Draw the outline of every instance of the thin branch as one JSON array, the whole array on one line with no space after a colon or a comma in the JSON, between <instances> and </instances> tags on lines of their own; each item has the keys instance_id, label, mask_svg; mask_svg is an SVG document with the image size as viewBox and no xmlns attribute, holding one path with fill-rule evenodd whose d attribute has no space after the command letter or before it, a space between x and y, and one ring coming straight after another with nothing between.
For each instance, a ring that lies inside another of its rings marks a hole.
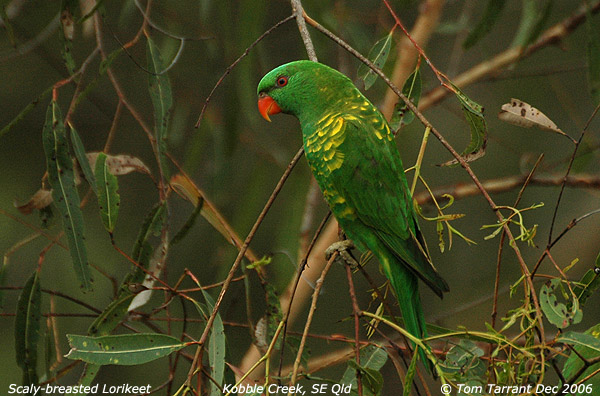
<instances>
[{"instance_id":1,"label":"thin branch","mask_svg":"<svg viewBox=\"0 0 600 396\"><path fill-rule=\"evenodd\" d=\"M296 19L299 30L301 36L309 58L311 61L318 62L318 59L309 33L306 24L304 17L304 13L302 5L301 0L290 0L291 5L293 10L293 15Z\"/></svg>"},{"instance_id":2,"label":"thin branch","mask_svg":"<svg viewBox=\"0 0 600 396\"><path fill-rule=\"evenodd\" d=\"M575 175L570 175L565 178L564 175L534 175L529 181L530 185L545 186L560 186L564 181L567 186L577 188L583 188L600 189L600 175L590 174L579 174ZM461 199L473 196L479 195L480 191L476 185L460 182L455 184L437 187L432 189L433 195L436 199L444 199L444 194L449 194L455 199ZM527 179L528 175L514 175L500 178L484 180L482 182L483 187L491 194L510 191L522 186ZM423 205L432 202L432 196L427 190L415 193L414 198L419 204Z\"/></svg>"},{"instance_id":3,"label":"thin branch","mask_svg":"<svg viewBox=\"0 0 600 396\"><path fill-rule=\"evenodd\" d=\"M207 107L213 95L216 90L220 85L225 78L232 70L243 58L247 56L251 49L253 48L261 41L273 31L285 23L289 21L295 17L294 15L291 15L278 22L258 37L231 65L227 67L227 68L223 74L219 79L207 97L204 104L202 108L198 119L194 127L198 129L202 120Z\"/></svg>"}]
</instances>

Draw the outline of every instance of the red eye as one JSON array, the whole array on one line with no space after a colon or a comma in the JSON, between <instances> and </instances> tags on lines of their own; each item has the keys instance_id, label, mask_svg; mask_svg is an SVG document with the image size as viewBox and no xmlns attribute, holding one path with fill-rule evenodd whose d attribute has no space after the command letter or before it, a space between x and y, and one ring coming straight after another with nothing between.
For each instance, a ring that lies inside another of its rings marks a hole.
<instances>
[{"instance_id":1,"label":"red eye","mask_svg":"<svg viewBox=\"0 0 600 396\"><path fill-rule=\"evenodd\" d=\"M276 83L278 87L284 87L288 82L288 78L284 76L282 76L278 78Z\"/></svg>"}]
</instances>

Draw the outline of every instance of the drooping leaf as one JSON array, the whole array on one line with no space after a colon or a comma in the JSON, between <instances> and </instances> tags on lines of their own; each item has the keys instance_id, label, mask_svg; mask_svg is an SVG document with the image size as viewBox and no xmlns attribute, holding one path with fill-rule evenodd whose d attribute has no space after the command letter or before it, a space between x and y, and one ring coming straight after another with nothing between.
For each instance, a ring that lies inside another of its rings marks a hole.
<instances>
[{"instance_id":1,"label":"drooping leaf","mask_svg":"<svg viewBox=\"0 0 600 396\"><path fill-rule=\"evenodd\" d=\"M502 105L498 118L503 121L507 122L511 124L527 128L535 127L557 133L568 137L552 120L539 110L529 104L518 99L512 98L510 102Z\"/></svg>"},{"instance_id":2,"label":"drooping leaf","mask_svg":"<svg viewBox=\"0 0 600 396\"><path fill-rule=\"evenodd\" d=\"M91 290L92 279L88 263L86 247L84 241L84 227L83 218L80 208L80 199L75 184L72 159L69 155L69 151L64 124L60 110L56 102L52 101L47 111L46 120L42 134L44 149L46 157L49 184L52 188L52 197L61 215L63 223L63 229L66 234L75 272L84 290Z\"/></svg>"},{"instance_id":3,"label":"drooping leaf","mask_svg":"<svg viewBox=\"0 0 600 396\"><path fill-rule=\"evenodd\" d=\"M533 42L539 36L550 16L554 1L555 0L531 0L522 2L522 10L520 24L511 46L520 47L525 47Z\"/></svg>"},{"instance_id":4,"label":"drooping leaf","mask_svg":"<svg viewBox=\"0 0 600 396\"><path fill-rule=\"evenodd\" d=\"M172 103L172 92L170 82L167 74L165 72L164 63L161 55L159 49L149 36L147 39L147 59L149 75L149 89L150 95L154 109L155 129L155 135L159 160L162 167L163 175L168 178L168 162L166 158L168 133L168 124Z\"/></svg>"},{"instance_id":5,"label":"drooping leaf","mask_svg":"<svg viewBox=\"0 0 600 396\"><path fill-rule=\"evenodd\" d=\"M85 362L100 365L138 365L152 361L168 355L183 348L186 344L171 336L162 334L150 333L135 333L135 334L100 336L102 337L93 337L77 335L67 335L71 349L66 357L73 360L81 360Z\"/></svg>"},{"instance_id":6,"label":"drooping leaf","mask_svg":"<svg viewBox=\"0 0 600 396\"><path fill-rule=\"evenodd\" d=\"M36 369L37 365L37 350L39 337L41 316L41 292L39 280L39 274L36 270L30 277L22 290L18 300L14 327L15 347L17 365L23 370L23 384L27 385L39 383Z\"/></svg>"},{"instance_id":7,"label":"drooping leaf","mask_svg":"<svg viewBox=\"0 0 600 396\"><path fill-rule=\"evenodd\" d=\"M470 32L463 43L463 46L466 50L474 45L482 38L489 33L498 19L506 3L506 0L488 0L487 6L481 19L475 27Z\"/></svg>"},{"instance_id":8,"label":"drooping leaf","mask_svg":"<svg viewBox=\"0 0 600 396\"><path fill-rule=\"evenodd\" d=\"M422 90L422 85L419 65L417 67L405 82L403 87L402 92L416 106L418 106ZM391 130L396 130L404 126L409 124L414 120L415 116L414 114L403 101L399 101L396 105L390 123Z\"/></svg>"},{"instance_id":9,"label":"drooping leaf","mask_svg":"<svg viewBox=\"0 0 600 396\"><path fill-rule=\"evenodd\" d=\"M117 177L110 172L106 161L107 157L105 153L100 153L96 161L95 168L96 189L98 196L98 202L102 221L104 226L111 235L116 224L120 202L120 196L118 192L118 182Z\"/></svg>"},{"instance_id":10,"label":"drooping leaf","mask_svg":"<svg viewBox=\"0 0 600 396\"><path fill-rule=\"evenodd\" d=\"M560 340L574 346L575 352L571 352L563 367L562 375L570 383L575 383L581 379L585 378L600 368L600 363L593 364L582 372L575 378L576 374L583 368L584 364L581 358L582 357L588 360L594 359L600 357L600 344L597 342L600 338L600 324L597 324L586 330L584 334L569 332L560 337L566 337L566 341ZM584 383L591 386L592 389L596 389L600 384L600 375L595 375ZM587 346L585 342L591 342L592 339L596 340L590 345L595 345L596 348Z\"/></svg>"},{"instance_id":11,"label":"drooping leaf","mask_svg":"<svg viewBox=\"0 0 600 396\"><path fill-rule=\"evenodd\" d=\"M392 47L393 30L391 30L388 35L377 41L369 52L368 59L376 66L380 69L382 69L386 62ZM377 79L378 75L366 65L361 63L358 69L358 78L363 80L365 89L368 90L374 83Z\"/></svg>"},{"instance_id":12,"label":"drooping leaf","mask_svg":"<svg viewBox=\"0 0 600 396\"><path fill-rule=\"evenodd\" d=\"M573 288L573 290L581 308L585 304L586 300L600 287L600 270L588 270L584 275L580 281Z\"/></svg>"},{"instance_id":13,"label":"drooping leaf","mask_svg":"<svg viewBox=\"0 0 600 396\"><path fill-rule=\"evenodd\" d=\"M471 140L468 146L461 154L465 161L470 162L482 157L484 155L487 142L487 127L483 112L483 107L469 98L457 87L453 86L455 90L456 96L459 100L466 120L470 127ZM440 165L443 166L448 166L458 164L458 159L453 159Z\"/></svg>"},{"instance_id":14,"label":"drooping leaf","mask_svg":"<svg viewBox=\"0 0 600 396\"><path fill-rule=\"evenodd\" d=\"M589 87L593 103L596 107L600 102L600 33L597 24L593 24L592 17L590 10L588 8L586 18L587 44L587 49L586 53L587 57L587 70Z\"/></svg>"},{"instance_id":15,"label":"drooping leaf","mask_svg":"<svg viewBox=\"0 0 600 396\"><path fill-rule=\"evenodd\" d=\"M563 329L569 326L569 325L579 323L583 317L583 313L579 308L579 304L577 299L573 299L570 310L564 303L558 301L556 294L557 290L561 283L560 279L553 279L541 287L539 300L540 302L540 306L547 320L558 328Z\"/></svg>"},{"instance_id":16,"label":"drooping leaf","mask_svg":"<svg viewBox=\"0 0 600 396\"><path fill-rule=\"evenodd\" d=\"M92 188L92 189L96 194L96 182L95 177L84 147L80 137L73 125L69 125L70 127L70 136L77 163L82 172L84 177Z\"/></svg>"},{"instance_id":17,"label":"drooping leaf","mask_svg":"<svg viewBox=\"0 0 600 396\"><path fill-rule=\"evenodd\" d=\"M212 326L208 344L208 349L209 363L211 371L211 377L218 385L222 386L224 381L225 367L226 341L223 322L219 313L217 314ZM202 292L207 304L209 312L212 312L214 305L214 301L208 292L202 289ZM222 390L216 384L211 382L211 387L210 396L219 396L223 394Z\"/></svg>"}]
</instances>

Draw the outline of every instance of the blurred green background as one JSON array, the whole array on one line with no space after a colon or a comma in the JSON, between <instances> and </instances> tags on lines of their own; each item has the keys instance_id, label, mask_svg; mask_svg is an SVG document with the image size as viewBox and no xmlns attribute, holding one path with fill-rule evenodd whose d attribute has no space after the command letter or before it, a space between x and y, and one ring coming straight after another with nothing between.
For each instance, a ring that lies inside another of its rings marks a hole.
<instances>
[{"instance_id":1,"label":"blurred green background","mask_svg":"<svg viewBox=\"0 0 600 396\"><path fill-rule=\"evenodd\" d=\"M262 32L292 12L286 1L249 0L245 1L165 1L152 3L151 20L173 34L191 38L168 74L173 88L174 103L169 131L169 150L244 239L290 159L302 144L297 121L289 116L275 117L272 123L265 123L256 110L256 85L263 75L277 65L307 56L294 21L288 22L260 42L225 79L210 102L200 128L193 128L205 99L223 72ZM471 165L481 181L526 173L540 153L546 154L539 174L563 175L573 148L564 137L535 129L524 129L504 123L496 117L501 105L516 97L536 106L576 139L594 108L588 89L585 58L586 28L582 25L565 39L464 90L474 100L484 106L489 133L487 154ZM452 290L442 302L426 289L422 294L427 317L444 326L484 330L490 316L499 238L483 240L492 231L479 229L497 219L481 196L456 200L449 212L467 215L451 224L478 244L470 246L455 236L452 248L442 253L437 247L435 223L421 221L436 266ZM0 30L0 128L4 126L45 90L68 75L61 57L58 24L59 1L29 2L5 1L22 6L10 20L20 53L12 47L6 30ZM460 47L464 34L483 14L483 1L447 1L440 24L425 51L435 65L451 77L508 48L518 27L522 1L510 0L492 32L467 52ZM48 95L13 129L0 138L0 209L34 226L41 225L36 213L24 217L12 204L26 202L38 188L46 167L41 135ZM294 275L301 219L311 175L303 159L291 175L250 246L259 254L275 254L267 269L269 279L280 293ZM305 0L303 4L308 14L365 54L394 24L380 0L331 1ZM187 267L206 285L225 278L237 252L201 217L185 240L170 251L167 268L171 285ZM114 235L119 246L129 253L144 216L159 199L155 186L148 177L136 173L119 177L121 200L120 217ZM78 108L72 119L88 151L102 150L119 100L105 75ZM111 282L97 274L93 293L81 294L67 251L53 247L44 258L41 287L67 293L102 310L111 300ZM352 334L352 321L344 321L352 311L343 267L334 266L325 284L312 331L319 334ZM150 126L154 114L147 89L145 43L143 39L114 61L112 68L127 97ZM573 228L552 251L561 268L579 258L569 275L576 280L592 266L600 244L600 217L594 215ZM84 209L86 239L90 261L120 281L131 265L113 249L98 216L95 197ZM544 207L525 213L527 227L537 224L536 247L521 246L526 261L531 268L545 247L559 187L528 186L520 208L543 202ZM142 16L133 1L105 1L103 36L108 54L131 39L142 25ZM116 127L111 153L137 155L156 172L156 165L147 137L130 113L124 109ZM469 132L457 100L451 96L424 114L459 151L468 144ZM431 187L471 182L462 168L435 166L451 157L432 136L423 163L422 173ZM10 256L4 279L5 286L22 286L35 269L41 252L49 241L39 237ZM137 368L106 366L96 380L102 383L160 384L168 378L162 361ZM598 208L600 193L594 188L567 188L556 221L554 236L573 219ZM0 316L0 390L20 380L21 372L15 363L12 315ZM316 31L309 28L320 61L337 68L355 80L359 62ZM593 122L581 147L572 173L597 173L600 163L598 152L598 121ZM506 290L521 274L511 249L505 248L501 277L500 315L519 304L519 293L510 300ZM401 130L397 142L407 168L415 162L424 128L416 122ZM34 231L0 213L0 252L5 253ZM245 322L244 288L238 284L228 292L221 310L224 321ZM228 361L236 365L251 343L246 327L227 327ZM86 23L76 25L72 51L78 66L96 46L94 33ZM61 317L58 321L63 355L69 350L64 333L85 334L92 317ZM150 28L149 32L167 61L175 57L180 42ZM411 27L419 11L419 1L391 1L405 24ZM556 0L546 27L570 16L580 2ZM177 197L170 206L173 231L183 224L193 207ZM91 313L72 303L56 298L56 313ZM369 306L369 285L359 276L355 277L361 307ZM58 100L64 114L74 93L74 83L60 88ZM599 304L587 304L581 331L597 321ZM19 290L6 290L2 313L14 313ZM366 94L376 104L381 103L386 87L380 79ZM422 64L424 93L439 85L433 73ZM493 195L497 204L512 205L519 189ZM264 305L258 283L254 279L255 315L258 321ZM389 391L399 383L390 364L383 371ZM313 357L340 345L320 343L313 344ZM96 78L99 63L96 58L83 80L86 84ZM538 272L558 275L547 259ZM321 376L340 377L343 367L326 370ZM197 338L202 328L193 324L185 331ZM47 232L56 236L62 226L55 220ZM394 50L384 70L390 72L397 55ZM70 372L63 383L75 383L78 372ZM323 201L317 209L317 220L327 212ZM375 267L369 269L379 283L384 280ZM44 295L42 311L49 310L49 297ZM424 206L424 214L434 216L433 208ZM162 297L155 294L156 307ZM293 330L302 328L302 319Z\"/></svg>"}]
</instances>

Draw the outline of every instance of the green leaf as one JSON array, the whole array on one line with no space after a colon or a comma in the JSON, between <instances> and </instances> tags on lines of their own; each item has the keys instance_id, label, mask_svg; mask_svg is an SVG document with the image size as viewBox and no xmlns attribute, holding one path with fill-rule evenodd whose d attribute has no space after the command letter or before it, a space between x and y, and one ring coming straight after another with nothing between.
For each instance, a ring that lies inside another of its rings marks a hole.
<instances>
[{"instance_id":1,"label":"green leaf","mask_svg":"<svg viewBox=\"0 0 600 396\"><path fill-rule=\"evenodd\" d=\"M557 337L556 341L575 346L585 347L598 356L600 353L600 329L597 327L600 325L596 325L596 326L589 330L590 331L585 333L581 333L570 331L564 333L558 337Z\"/></svg>"},{"instance_id":2,"label":"green leaf","mask_svg":"<svg viewBox=\"0 0 600 396\"><path fill-rule=\"evenodd\" d=\"M525 47L533 42L539 35L544 27L550 16L554 0L531 0L522 2L522 14L520 24L516 34L513 40L512 46L521 47Z\"/></svg>"},{"instance_id":3,"label":"green leaf","mask_svg":"<svg viewBox=\"0 0 600 396\"><path fill-rule=\"evenodd\" d=\"M166 159L168 131L168 124L172 102L172 92L170 82L168 76L165 72L164 63L159 50L155 43L148 36L147 41L147 59L149 75L149 91L154 109L155 127L155 134L158 154L164 176L168 178L168 163Z\"/></svg>"},{"instance_id":4,"label":"green leaf","mask_svg":"<svg viewBox=\"0 0 600 396\"><path fill-rule=\"evenodd\" d=\"M14 331L16 359L17 365L23 370L23 384L26 385L39 383L36 370L37 362L37 349L40 331L41 311L41 292L39 280L39 274L36 270L30 277L22 290L17 303L17 306Z\"/></svg>"},{"instance_id":5,"label":"green leaf","mask_svg":"<svg viewBox=\"0 0 600 396\"><path fill-rule=\"evenodd\" d=\"M574 286L573 290L581 307L585 304L586 300L600 287L600 269L597 273L595 270L588 270L584 275L580 281Z\"/></svg>"},{"instance_id":6,"label":"green leaf","mask_svg":"<svg viewBox=\"0 0 600 396\"><path fill-rule=\"evenodd\" d=\"M70 134L71 142L73 149L76 158L80 168L85 178L91 187L93 191L97 194L96 187L96 181L88 159L86 155L85 149L79 135L75 129L71 124L70 126Z\"/></svg>"},{"instance_id":7,"label":"green leaf","mask_svg":"<svg viewBox=\"0 0 600 396\"><path fill-rule=\"evenodd\" d=\"M562 330L570 325L578 323L582 320L583 312L579 309L579 305L577 299L573 299L571 309L567 309L567 306L563 302L558 302L556 294L556 290L561 284L561 279L552 279L551 281L543 285L540 290L540 306L547 320Z\"/></svg>"},{"instance_id":8,"label":"green leaf","mask_svg":"<svg viewBox=\"0 0 600 396\"><path fill-rule=\"evenodd\" d=\"M68 244L75 272L84 290L91 290L92 279L88 263L86 247L84 241L84 226L82 213L80 209L80 199L74 181L73 163L69 151L64 124L60 110L56 102L52 101L47 111L46 120L42 134L44 149L46 157L49 184L52 188L52 197L61 215L64 231L67 236Z\"/></svg>"},{"instance_id":9,"label":"green leaf","mask_svg":"<svg viewBox=\"0 0 600 396\"><path fill-rule=\"evenodd\" d=\"M183 348L186 344L171 336L162 334L150 333L135 333L137 334L114 335L95 337L76 335L67 335L71 349L66 357L73 360L81 360L85 362L100 365L138 365L152 361L168 355Z\"/></svg>"},{"instance_id":10,"label":"green leaf","mask_svg":"<svg viewBox=\"0 0 600 396\"><path fill-rule=\"evenodd\" d=\"M418 65L405 82L403 87L402 92L415 106L418 106L422 90L422 83L420 73L420 68ZM399 101L396 105L390 123L391 130L396 130L404 126L409 124L414 120L415 116L414 114L403 101Z\"/></svg>"},{"instance_id":11,"label":"green leaf","mask_svg":"<svg viewBox=\"0 0 600 396\"><path fill-rule=\"evenodd\" d=\"M460 154L467 162L471 162L481 157L485 154L485 150L487 142L487 128L485 119L483 113L483 107L469 98L458 88L458 87L454 86L456 96L460 101L464 116L470 127L471 139L469 144L465 150ZM443 166L455 165L459 162L455 158L445 163L441 164Z\"/></svg>"},{"instance_id":12,"label":"green leaf","mask_svg":"<svg viewBox=\"0 0 600 396\"><path fill-rule=\"evenodd\" d=\"M593 24L592 17L590 10L588 8L586 18L587 44L587 67L589 87L594 106L600 105L600 35L597 24Z\"/></svg>"},{"instance_id":13,"label":"green leaf","mask_svg":"<svg viewBox=\"0 0 600 396\"><path fill-rule=\"evenodd\" d=\"M95 169L96 187L98 195L98 202L102 221L107 231L111 234L113 231L116 224L120 202L120 197L118 193L118 182L117 177L110 172L108 165L106 161L107 157L105 153L99 153L99 154L96 160Z\"/></svg>"},{"instance_id":14,"label":"green leaf","mask_svg":"<svg viewBox=\"0 0 600 396\"><path fill-rule=\"evenodd\" d=\"M223 323L219 313L217 314L213 323L209 339L208 346L209 363L211 371L211 377L216 383L222 386L224 378L225 370L226 341ZM201 290L208 306L209 314L211 313L214 307L214 301L210 294L203 289ZM211 381L211 387L210 396L219 396L223 394L222 390L217 385Z\"/></svg>"},{"instance_id":15,"label":"green leaf","mask_svg":"<svg viewBox=\"0 0 600 396\"><path fill-rule=\"evenodd\" d=\"M463 46L466 50L474 45L482 38L489 33L494 25L497 21L506 3L506 0L488 0L487 6L481 19L472 31L468 35L463 44Z\"/></svg>"},{"instance_id":16,"label":"green leaf","mask_svg":"<svg viewBox=\"0 0 600 396\"><path fill-rule=\"evenodd\" d=\"M369 52L368 59L381 70L384 66L391 50L393 34L393 30L384 37L376 42ZM361 63L358 69L358 78L363 80L365 89L368 90L374 83L377 79L378 75L365 64Z\"/></svg>"},{"instance_id":17,"label":"green leaf","mask_svg":"<svg viewBox=\"0 0 600 396\"><path fill-rule=\"evenodd\" d=\"M404 380L404 385L403 396L410 396L413 382L414 376L416 372L416 368L419 354L416 350L413 355Z\"/></svg>"},{"instance_id":18,"label":"green leaf","mask_svg":"<svg viewBox=\"0 0 600 396\"><path fill-rule=\"evenodd\" d=\"M367 396L378 395L383 384L383 379L379 371L387 361L388 356L384 349L374 345L369 345L360 351L360 366L353 360L348 361L348 366L339 383L351 386L351 395L357 395L357 384L356 371L361 370L363 386L363 395Z\"/></svg>"},{"instance_id":19,"label":"green leaf","mask_svg":"<svg viewBox=\"0 0 600 396\"><path fill-rule=\"evenodd\" d=\"M461 339L459 344L455 345L447 352L445 360L440 364L443 371L456 380L477 380L485 374L486 366L484 362L480 359L484 354L483 350L476 345L473 341L465 339Z\"/></svg>"},{"instance_id":20,"label":"green leaf","mask_svg":"<svg viewBox=\"0 0 600 396\"><path fill-rule=\"evenodd\" d=\"M600 368L600 362L592 365L582 372L579 376L575 378L576 374L583 368L584 364L580 356L588 360L596 358L600 356L600 350L591 348L584 344L587 341L592 341L587 337L591 337L597 341L593 341L593 345L600 347L597 342L600 337L600 324L597 324L585 331L585 334L568 332L563 337L568 335L569 339L569 344L573 345L576 352L571 352L564 365L562 373L564 378L570 383L574 383L580 379L588 376ZM584 384L591 384L595 390L600 384L600 375L595 375ZM573 343L572 338L578 338L581 336L586 336L575 344Z\"/></svg>"}]
</instances>

